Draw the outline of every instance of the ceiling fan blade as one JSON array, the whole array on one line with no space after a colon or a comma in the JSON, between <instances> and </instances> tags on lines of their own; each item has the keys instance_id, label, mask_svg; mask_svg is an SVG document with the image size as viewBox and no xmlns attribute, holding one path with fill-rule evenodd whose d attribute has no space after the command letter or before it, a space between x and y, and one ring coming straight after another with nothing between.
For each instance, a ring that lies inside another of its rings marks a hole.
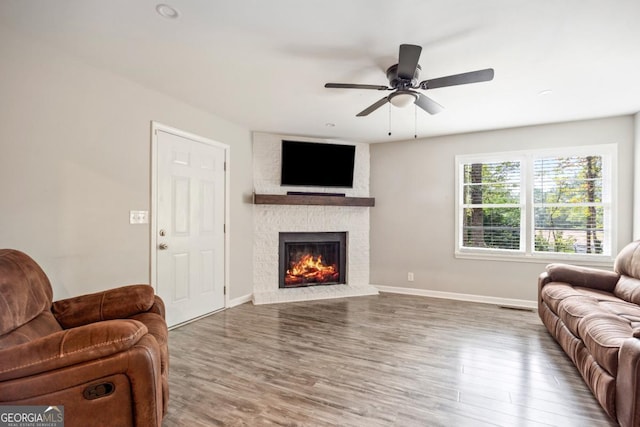
<instances>
[{"instance_id":1,"label":"ceiling fan blade","mask_svg":"<svg viewBox=\"0 0 640 427\"><path fill-rule=\"evenodd\" d=\"M419 107L430 114L436 114L442 111L444 107L435 101L428 97L422 94L418 94L418 95L414 103Z\"/></svg>"},{"instance_id":2,"label":"ceiling fan blade","mask_svg":"<svg viewBox=\"0 0 640 427\"><path fill-rule=\"evenodd\" d=\"M422 48L416 45L402 44L401 43L399 51L399 60L397 70L398 77L402 79L413 79L415 74Z\"/></svg>"},{"instance_id":3,"label":"ceiling fan blade","mask_svg":"<svg viewBox=\"0 0 640 427\"><path fill-rule=\"evenodd\" d=\"M326 88L330 88L353 89L366 89L381 90L385 90L390 89L386 86L378 85L358 84L336 83L326 83L324 87Z\"/></svg>"},{"instance_id":4,"label":"ceiling fan blade","mask_svg":"<svg viewBox=\"0 0 640 427\"><path fill-rule=\"evenodd\" d=\"M384 97L375 103L365 109L356 115L357 117L361 117L366 116L368 115L382 106L388 102L388 97Z\"/></svg>"},{"instance_id":5,"label":"ceiling fan blade","mask_svg":"<svg viewBox=\"0 0 640 427\"><path fill-rule=\"evenodd\" d=\"M464 73L428 80L421 82L419 86L423 89L431 89L443 87L489 81L493 80L494 74L494 70L491 68L481 70Z\"/></svg>"}]
</instances>

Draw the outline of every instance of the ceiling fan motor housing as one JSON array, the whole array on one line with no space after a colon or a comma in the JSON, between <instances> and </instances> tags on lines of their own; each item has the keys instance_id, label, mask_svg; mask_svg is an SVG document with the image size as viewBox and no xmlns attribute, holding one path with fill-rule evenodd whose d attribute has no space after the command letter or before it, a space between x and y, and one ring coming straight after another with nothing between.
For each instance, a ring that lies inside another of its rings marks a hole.
<instances>
[{"instance_id":1,"label":"ceiling fan motor housing","mask_svg":"<svg viewBox=\"0 0 640 427\"><path fill-rule=\"evenodd\" d=\"M389 86L393 88L399 89L415 87L419 81L419 77L421 69L420 65L417 66L413 77L411 80L399 78L398 75L398 63L388 68L386 72L387 77L389 81Z\"/></svg>"}]
</instances>

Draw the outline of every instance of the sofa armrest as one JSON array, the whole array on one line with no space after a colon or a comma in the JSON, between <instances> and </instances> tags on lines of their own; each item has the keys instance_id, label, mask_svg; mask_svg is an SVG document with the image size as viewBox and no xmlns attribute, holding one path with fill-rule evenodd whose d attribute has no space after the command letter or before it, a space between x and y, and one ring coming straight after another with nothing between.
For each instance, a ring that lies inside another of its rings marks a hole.
<instances>
[{"instance_id":1,"label":"sofa armrest","mask_svg":"<svg viewBox=\"0 0 640 427\"><path fill-rule=\"evenodd\" d=\"M145 325L135 320L113 320L83 326L54 333L24 344L10 347L0 350L0 381L4 381L41 373L100 358L129 349L137 343L148 331Z\"/></svg>"},{"instance_id":2,"label":"sofa armrest","mask_svg":"<svg viewBox=\"0 0 640 427\"><path fill-rule=\"evenodd\" d=\"M105 320L122 319L147 311L155 304L154 290L150 285L130 285L91 294L83 295L53 302L52 307L52 313L63 328L67 329Z\"/></svg>"},{"instance_id":3,"label":"sofa armrest","mask_svg":"<svg viewBox=\"0 0 640 427\"><path fill-rule=\"evenodd\" d=\"M538 292L540 295L540 290L548 283L552 281L550 276L548 272L545 271L538 276L538 288L539 292Z\"/></svg>"},{"instance_id":4,"label":"sofa armrest","mask_svg":"<svg viewBox=\"0 0 640 427\"><path fill-rule=\"evenodd\" d=\"M548 283L552 282L551 281L549 274L545 271L538 276L538 290L537 294L538 298L538 311L541 318L542 318L542 309L543 305L542 292L543 287Z\"/></svg>"},{"instance_id":5,"label":"sofa armrest","mask_svg":"<svg viewBox=\"0 0 640 427\"><path fill-rule=\"evenodd\" d=\"M547 282L563 282L571 285L611 292L613 291L619 279L620 275L614 272L592 268L558 263L547 264L546 271L548 277Z\"/></svg>"},{"instance_id":6,"label":"sofa armrest","mask_svg":"<svg viewBox=\"0 0 640 427\"><path fill-rule=\"evenodd\" d=\"M622 344L619 351L619 357L618 370L616 380L616 411L617 421L623 426L634 426L640 424L640 339L634 337L626 339ZM640 332L637 328L634 332L635 337Z\"/></svg>"}]
</instances>

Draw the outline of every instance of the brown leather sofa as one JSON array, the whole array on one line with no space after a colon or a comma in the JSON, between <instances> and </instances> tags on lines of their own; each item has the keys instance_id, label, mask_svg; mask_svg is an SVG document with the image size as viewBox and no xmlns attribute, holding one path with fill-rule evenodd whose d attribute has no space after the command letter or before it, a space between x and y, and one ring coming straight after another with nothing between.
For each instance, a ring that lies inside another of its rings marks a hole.
<instances>
[{"instance_id":1,"label":"brown leather sofa","mask_svg":"<svg viewBox=\"0 0 640 427\"><path fill-rule=\"evenodd\" d=\"M540 276L538 282L538 311L543 323L575 365L598 401L608 415L623 427L640 426L640 240L625 246L616 258L613 272L563 264L550 264Z\"/></svg>"},{"instance_id":2,"label":"brown leather sofa","mask_svg":"<svg viewBox=\"0 0 640 427\"><path fill-rule=\"evenodd\" d=\"M31 405L64 406L64 426L136 426L141 427L160 426L168 404L168 363L167 328L164 319L164 304L149 285L132 285L83 296L52 302L52 288L46 274L29 256L16 250L2 249L0 253L0 405Z\"/></svg>"}]
</instances>

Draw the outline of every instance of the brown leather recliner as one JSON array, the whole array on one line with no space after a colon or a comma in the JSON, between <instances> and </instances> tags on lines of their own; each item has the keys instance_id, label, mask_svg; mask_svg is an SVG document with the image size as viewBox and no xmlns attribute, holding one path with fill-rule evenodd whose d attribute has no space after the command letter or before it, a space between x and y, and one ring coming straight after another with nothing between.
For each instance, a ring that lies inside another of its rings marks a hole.
<instances>
[{"instance_id":1,"label":"brown leather recliner","mask_svg":"<svg viewBox=\"0 0 640 427\"><path fill-rule=\"evenodd\" d=\"M149 285L132 285L87 295L52 302L52 287L46 275L33 259L19 251L3 248L0 252L0 405L39 405L64 406L64 426L160 426L168 405L168 362L167 327L164 318L164 304Z\"/></svg>"}]
</instances>

